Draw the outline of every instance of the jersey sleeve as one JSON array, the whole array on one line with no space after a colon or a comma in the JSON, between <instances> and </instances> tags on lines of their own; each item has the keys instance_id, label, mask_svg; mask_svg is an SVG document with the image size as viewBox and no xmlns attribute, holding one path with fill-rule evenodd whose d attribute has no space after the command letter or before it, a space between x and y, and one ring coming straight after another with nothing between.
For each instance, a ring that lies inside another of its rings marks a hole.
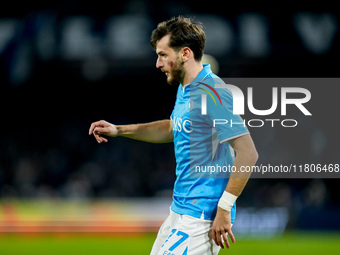
<instances>
[{"instance_id":1,"label":"jersey sleeve","mask_svg":"<svg viewBox=\"0 0 340 255\"><path fill-rule=\"evenodd\" d=\"M227 141L235 138L249 133L244 120L238 115L233 113L233 97L231 92L227 89L218 89L214 91L218 92L212 96L215 98L207 96L207 115L208 120L213 126L216 130L217 136L220 143L227 142Z\"/></svg>"}]
</instances>

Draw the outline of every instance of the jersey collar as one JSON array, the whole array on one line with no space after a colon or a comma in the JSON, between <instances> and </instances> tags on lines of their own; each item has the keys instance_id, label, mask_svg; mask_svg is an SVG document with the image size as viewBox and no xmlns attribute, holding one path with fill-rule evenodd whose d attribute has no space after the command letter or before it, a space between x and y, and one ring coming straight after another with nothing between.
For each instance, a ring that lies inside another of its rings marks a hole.
<instances>
[{"instance_id":1,"label":"jersey collar","mask_svg":"<svg viewBox=\"0 0 340 255\"><path fill-rule=\"evenodd\" d=\"M189 84L183 85L185 86L179 85L182 86L183 92L183 94L185 90L188 85L198 83L203 81L208 75L212 73L210 66L210 64L203 64L203 69L201 71L191 83Z\"/></svg>"},{"instance_id":2,"label":"jersey collar","mask_svg":"<svg viewBox=\"0 0 340 255\"><path fill-rule=\"evenodd\" d=\"M203 68L202 70L197 76L192 83L192 84L198 82L202 82L208 75L212 73L210 66L210 64L203 64Z\"/></svg>"}]
</instances>

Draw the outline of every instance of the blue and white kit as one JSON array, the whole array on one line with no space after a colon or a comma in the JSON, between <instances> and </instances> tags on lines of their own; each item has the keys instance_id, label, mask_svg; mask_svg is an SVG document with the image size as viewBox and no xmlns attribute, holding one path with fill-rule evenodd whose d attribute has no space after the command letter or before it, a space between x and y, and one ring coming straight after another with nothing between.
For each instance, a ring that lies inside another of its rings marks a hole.
<instances>
[{"instance_id":1,"label":"blue and white kit","mask_svg":"<svg viewBox=\"0 0 340 255\"><path fill-rule=\"evenodd\" d=\"M248 133L247 128L243 125L235 125L231 127L228 123L242 123L242 118L238 115L234 115L232 109L232 95L230 91L226 89L215 89L215 84L223 82L219 77L212 73L210 69L210 65L204 65L203 69L191 84L184 87L180 85L178 89L176 102L171 117L173 124L174 145L176 160L176 181L174 186L173 201L171 206L171 210L177 213L208 220L214 220L218 202L228 182L227 174L223 172L208 178L209 173L197 174L195 179L193 176L197 169L202 169L208 166L226 166L233 165L234 161L233 149L229 145L228 140L241 136ZM207 95L207 90L214 97L206 96L206 102L207 113L203 115L201 109L203 106L201 102L202 95ZM227 120L228 124L217 124L213 128L214 120ZM231 219L233 224L235 217L236 205L231 210ZM211 91L211 87L215 90L219 97Z\"/></svg>"},{"instance_id":2,"label":"blue and white kit","mask_svg":"<svg viewBox=\"0 0 340 255\"><path fill-rule=\"evenodd\" d=\"M195 219L208 226L204 237L208 245L211 245L207 233L216 215L217 204L225 189L228 182L228 173L215 171L233 165L235 158L234 151L227 141L249 133L247 128L243 125L230 125L230 123L243 123L242 117L233 114L233 100L232 93L227 89L215 88L215 84L224 82L212 72L209 65L203 65L203 69L191 83L185 86L179 85L176 101L171 117L173 126L174 146L176 161L176 180L174 185L173 200L170 208L172 212L169 217L175 213L177 219L168 219L163 225L169 224L169 222L187 222ZM179 226L173 228L169 225L161 228L155 243L152 254L197 254L192 252L195 247L189 244L189 239L196 239ZM231 209L231 223L235 221L236 203ZM158 249L157 244L162 247L162 252L154 252ZM225 120L221 123L217 124L216 120ZM214 169L214 173L207 171L207 169ZM171 244L172 237L177 238ZM181 246L182 248L176 252Z\"/></svg>"}]
</instances>

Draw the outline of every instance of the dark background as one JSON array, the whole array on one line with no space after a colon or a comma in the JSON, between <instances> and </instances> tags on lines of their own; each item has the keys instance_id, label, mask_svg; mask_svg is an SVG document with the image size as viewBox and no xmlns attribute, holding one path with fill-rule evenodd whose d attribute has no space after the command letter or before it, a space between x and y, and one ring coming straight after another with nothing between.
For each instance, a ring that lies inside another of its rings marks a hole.
<instances>
[{"instance_id":1,"label":"dark background","mask_svg":"<svg viewBox=\"0 0 340 255\"><path fill-rule=\"evenodd\" d=\"M336 2L330 1L312 3L305 1L289 1L267 4L259 2L235 2L231 4L213 0L203 4L196 1L180 1L162 2L156 1L88 2L70 0L43 4L33 1L26 3L11 2L0 8L0 87L1 91L0 160L0 198L98 198L170 196L175 178L175 162L172 144L151 144L120 138L110 139L108 144L98 145L93 137L88 136L88 128L92 122L103 119L116 124L139 123L169 118L174 104L177 87L167 85L164 75L155 68L156 56L149 44L149 36L159 22L178 15L187 15L203 22L207 36L206 53L214 56L219 61L219 77L263 77L338 77L339 37L340 17ZM337 117L339 88L335 87L327 91L320 87L313 92L308 106L314 116L302 120L298 127L288 131L282 128L249 128L260 155L259 163L285 164L296 163L339 163L340 156L338 131L340 125ZM338 179L306 179L251 179L239 201L239 205L259 207L272 206L282 206L288 208L296 220L292 223L293 227L340 229L339 221L335 221L340 209ZM310 220L321 214L325 215L321 223L315 224Z\"/></svg>"}]
</instances>

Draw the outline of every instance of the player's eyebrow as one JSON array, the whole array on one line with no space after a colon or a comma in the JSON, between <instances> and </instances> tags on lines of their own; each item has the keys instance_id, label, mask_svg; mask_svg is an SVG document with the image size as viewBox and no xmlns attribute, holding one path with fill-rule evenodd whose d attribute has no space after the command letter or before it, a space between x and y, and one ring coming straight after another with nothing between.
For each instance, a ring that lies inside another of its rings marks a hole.
<instances>
[{"instance_id":1,"label":"player's eyebrow","mask_svg":"<svg viewBox=\"0 0 340 255\"><path fill-rule=\"evenodd\" d=\"M156 51L157 55L166 54L164 51L161 50L157 52Z\"/></svg>"}]
</instances>

